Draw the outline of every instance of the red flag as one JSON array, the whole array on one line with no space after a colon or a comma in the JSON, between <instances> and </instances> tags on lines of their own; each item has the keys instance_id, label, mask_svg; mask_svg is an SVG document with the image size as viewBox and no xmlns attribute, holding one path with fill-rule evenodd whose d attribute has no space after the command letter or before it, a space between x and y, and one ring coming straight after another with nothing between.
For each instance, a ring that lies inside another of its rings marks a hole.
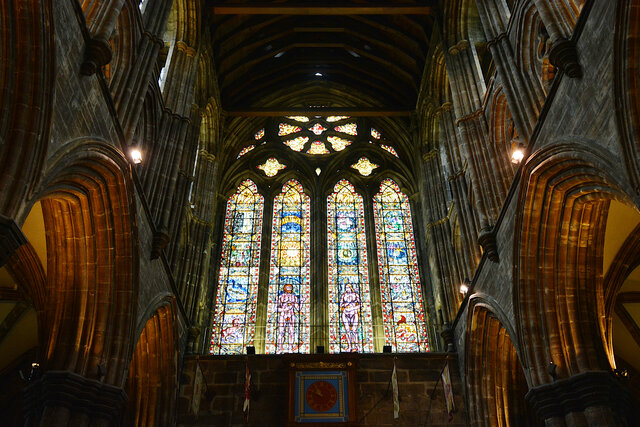
<instances>
[{"instance_id":1,"label":"red flag","mask_svg":"<svg viewBox=\"0 0 640 427\"><path fill-rule=\"evenodd\" d=\"M245 423L249 422L248 421L249 410L251 394L250 392L250 388L251 374L247 363L246 365L244 391L244 396L245 398L243 407L244 417Z\"/></svg>"}]
</instances>

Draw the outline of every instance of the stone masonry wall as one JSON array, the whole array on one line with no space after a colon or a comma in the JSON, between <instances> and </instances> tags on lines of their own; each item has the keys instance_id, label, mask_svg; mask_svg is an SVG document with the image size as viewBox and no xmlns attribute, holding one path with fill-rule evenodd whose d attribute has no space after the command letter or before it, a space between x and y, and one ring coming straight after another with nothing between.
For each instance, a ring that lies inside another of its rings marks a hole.
<instances>
[{"instance_id":1,"label":"stone masonry wall","mask_svg":"<svg viewBox=\"0 0 640 427\"><path fill-rule=\"evenodd\" d=\"M463 405L462 387L458 372L457 361L449 356L450 370L457 410L450 419L447 413L442 384L439 380L441 371L447 359L447 354L375 354L361 356L358 361L356 375L358 425L367 426L466 426L466 414ZM252 376L251 384L252 396L248 426L286 426L288 391L288 369L281 355L257 355L253 356L227 356L201 357L199 361L206 384L203 388L198 415L192 414L191 409L196 358L192 357L185 359L180 392L177 426L244 426L242 410L244 395L245 361L247 357ZM400 403L400 418L394 421L392 391L390 383L394 357L397 357L396 364ZM429 400L433 391L433 401Z\"/></svg>"}]
</instances>

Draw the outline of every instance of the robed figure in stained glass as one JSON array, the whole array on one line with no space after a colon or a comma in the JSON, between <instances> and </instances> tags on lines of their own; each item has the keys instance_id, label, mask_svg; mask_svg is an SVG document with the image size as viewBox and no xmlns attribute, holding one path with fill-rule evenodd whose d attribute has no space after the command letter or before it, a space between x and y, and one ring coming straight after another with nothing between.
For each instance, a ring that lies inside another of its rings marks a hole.
<instances>
[{"instance_id":1,"label":"robed figure in stained glass","mask_svg":"<svg viewBox=\"0 0 640 427\"><path fill-rule=\"evenodd\" d=\"M340 180L334 187L334 192L330 194L327 200L327 215L329 284L329 306L330 352L373 352L373 334L371 322L371 313L364 217L363 200L348 180Z\"/></svg>"},{"instance_id":2,"label":"robed figure in stained glass","mask_svg":"<svg viewBox=\"0 0 640 427\"><path fill-rule=\"evenodd\" d=\"M295 180L289 180L283 187L282 192L275 197L274 205L267 316L265 353L308 353L310 342L309 300L310 254L310 205L309 196L305 194L300 183Z\"/></svg>"}]
</instances>

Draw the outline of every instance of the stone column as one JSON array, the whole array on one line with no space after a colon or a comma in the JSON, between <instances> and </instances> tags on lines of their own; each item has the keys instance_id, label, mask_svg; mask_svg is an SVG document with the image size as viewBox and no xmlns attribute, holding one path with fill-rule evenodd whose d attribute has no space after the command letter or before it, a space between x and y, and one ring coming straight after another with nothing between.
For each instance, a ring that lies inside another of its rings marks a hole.
<instances>
[{"instance_id":1,"label":"stone column","mask_svg":"<svg viewBox=\"0 0 640 427\"><path fill-rule=\"evenodd\" d=\"M99 380L87 378L69 371L47 371L39 378L35 379L24 389L25 426L94 426L99 427L118 426L122 424L127 397L125 391L120 387L103 383Z\"/></svg>"},{"instance_id":2,"label":"stone column","mask_svg":"<svg viewBox=\"0 0 640 427\"><path fill-rule=\"evenodd\" d=\"M111 47L109 41L117 23L118 17L123 6L125 0L107 0L92 2L85 0L82 5L85 14L86 24L91 37L87 42L85 49L85 56L84 61L81 66L81 74L86 75L91 75L95 73L98 68L107 64L111 61L112 55Z\"/></svg>"},{"instance_id":3,"label":"stone column","mask_svg":"<svg viewBox=\"0 0 640 427\"><path fill-rule=\"evenodd\" d=\"M568 426L616 426L635 425L633 418L637 420L628 388L612 373L603 371L588 371L535 387L529 390L525 397L540 419L544 421L547 426L561 427Z\"/></svg>"},{"instance_id":4,"label":"stone column","mask_svg":"<svg viewBox=\"0 0 640 427\"><path fill-rule=\"evenodd\" d=\"M576 23L578 14L570 8L566 1L558 0L535 0L536 7L551 39L552 45L549 55L549 59L552 64L560 69L570 77L575 78L582 76L582 71L578 61L576 47L575 43L571 40L571 36Z\"/></svg>"},{"instance_id":5,"label":"stone column","mask_svg":"<svg viewBox=\"0 0 640 427\"><path fill-rule=\"evenodd\" d=\"M488 41L487 45L492 55L497 72L502 82L509 109L512 115L516 130L526 144L529 140L544 101L544 94L536 92L537 83L525 79L522 72L515 63L513 46L506 32L508 22L505 17L506 11L502 8L502 4L493 0L477 0L479 15Z\"/></svg>"}]
</instances>

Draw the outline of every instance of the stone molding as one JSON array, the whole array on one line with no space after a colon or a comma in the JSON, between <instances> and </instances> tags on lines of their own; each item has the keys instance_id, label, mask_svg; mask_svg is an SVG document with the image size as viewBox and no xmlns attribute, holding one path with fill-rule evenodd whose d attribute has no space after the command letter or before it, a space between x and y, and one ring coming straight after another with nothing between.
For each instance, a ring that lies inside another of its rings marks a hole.
<instances>
[{"instance_id":1,"label":"stone molding","mask_svg":"<svg viewBox=\"0 0 640 427\"><path fill-rule=\"evenodd\" d=\"M31 421L41 419L46 407L63 407L68 409L73 413L84 413L91 419L100 419L109 420L111 425L120 425L125 406L128 399L127 395L122 388L87 378L78 374L67 371L48 371L24 389L24 401L26 417Z\"/></svg>"},{"instance_id":2,"label":"stone molding","mask_svg":"<svg viewBox=\"0 0 640 427\"><path fill-rule=\"evenodd\" d=\"M626 388L612 373L604 371L591 371L578 374L566 379L562 379L530 389L525 398L536 412L540 418L544 420L556 417L562 417L573 412L582 412L591 407L609 407L614 413L621 414L624 418L629 416L631 408L631 398Z\"/></svg>"},{"instance_id":3,"label":"stone molding","mask_svg":"<svg viewBox=\"0 0 640 427\"><path fill-rule=\"evenodd\" d=\"M0 266L6 264L11 257L23 244L27 243L27 240L21 230L13 220L4 216L0 215Z\"/></svg>"},{"instance_id":4,"label":"stone molding","mask_svg":"<svg viewBox=\"0 0 640 427\"><path fill-rule=\"evenodd\" d=\"M499 262L499 257L497 247L496 236L493 230L493 227L484 227L480 232L478 236L478 243L482 246L483 250L491 261L496 263Z\"/></svg>"},{"instance_id":5,"label":"stone molding","mask_svg":"<svg viewBox=\"0 0 640 427\"><path fill-rule=\"evenodd\" d=\"M564 39L558 39L553 42L549 55L549 60L551 64L557 67L561 70L568 76L572 78L578 78L582 76L582 72L581 67L578 61L578 57L575 42Z\"/></svg>"}]
</instances>

